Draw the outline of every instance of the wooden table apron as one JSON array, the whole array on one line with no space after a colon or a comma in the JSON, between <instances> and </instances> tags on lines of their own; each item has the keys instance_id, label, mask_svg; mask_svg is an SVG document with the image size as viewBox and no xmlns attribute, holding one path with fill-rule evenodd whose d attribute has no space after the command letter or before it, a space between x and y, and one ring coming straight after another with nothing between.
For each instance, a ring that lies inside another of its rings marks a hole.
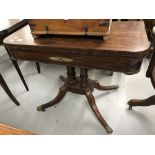
<instances>
[{"instance_id":1,"label":"wooden table apron","mask_svg":"<svg viewBox=\"0 0 155 155\"><path fill-rule=\"evenodd\" d=\"M147 53L150 45L145 31L144 22L142 21L130 21L128 22L113 22L111 28L110 39L105 42L101 39L95 38L66 37L58 36L39 38L34 39L31 34L28 26L11 35L4 40L5 45L14 59L20 59L32 61L37 61L56 64L67 65L67 79L63 77L59 77L66 83L59 90L59 92L56 98L47 104L42 105L37 109L42 111L46 108L55 104L61 100L68 90L69 91L80 94L84 94L87 98L90 105L95 114L101 123L110 134L112 131L108 124L107 124L98 110L92 92L94 88L101 90L106 90L117 89L117 86L102 86L97 82L88 78L87 68L104 69L130 74L134 74L139 72L144 57ZM75 67L80 67L80 77L76 78Z\"/></svg>"}]
</instances>

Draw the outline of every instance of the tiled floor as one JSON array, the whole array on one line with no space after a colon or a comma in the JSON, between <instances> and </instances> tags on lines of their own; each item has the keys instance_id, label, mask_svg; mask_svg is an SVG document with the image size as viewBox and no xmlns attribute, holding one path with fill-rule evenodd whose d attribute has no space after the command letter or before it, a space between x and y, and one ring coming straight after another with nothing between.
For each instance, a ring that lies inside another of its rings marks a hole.
<instances>
[{"instance_id":1,"label":"tiled floor","mask_svg":"<svg viewBox=\"0 0 155 155\"><path fill-rule=\"evenodd\" d=\"M28 130L38 134L107 134L105 130L95 117L89 106L85 97L71 93L67 93L66 97L55 107L51 107L44 112L38 112L35 107L47 102L57 94L58 89L63 83L58 79L59 75L66 75L66 71L64 66L61 66L49 64L41 64L41 74L38 74L34 62L19 61L19 64L30 90L29 92L26 91L16 71L8 57L7 54L0 57L0 70L3 76L11 90L21 104L18 108L9 98L0 86L0 122L19 128ZM89 74L92 79L97 79L104 85L118 84L120 88L114 91L103 92L95 90L93 93L96 99L96 102L101 113L107 121L114 131L113 134L155 134L155 106L145 107L137 107L130 111L128 110L127 101L132 98L145 98L154 94L154 90L149 79L144 76L148 65L148 59L145 59L140 73L128 76L124 74L115 72L113 76L106 75L104 71L100 70L90 70ZM0 50L5 52L5 50L1 48Z\"/></svg>"}]
</instances>

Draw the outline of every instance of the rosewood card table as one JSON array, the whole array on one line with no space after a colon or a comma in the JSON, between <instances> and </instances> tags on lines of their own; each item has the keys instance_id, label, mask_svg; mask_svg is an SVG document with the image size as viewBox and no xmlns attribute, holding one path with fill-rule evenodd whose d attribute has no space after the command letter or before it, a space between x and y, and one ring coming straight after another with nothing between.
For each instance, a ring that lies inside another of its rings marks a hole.
<instances>
[{"instance_id":1,"label":"rosewood card table","mask_svg":"<svg viewBox=\"0 0 155 155\"><path fill-rule=\"evenodd\" d=\"M67 67L67 78L60 76L60 80L64 81L64 85L60 88L57 96L51 101L36 108L39 111L45 111L45 109L56 104L66 95L67 91L78 94L85 95L91 108L95 114L98 119L105 128L108 133L114 132L110 126L109 126L100 113L95 102L95 99L92 93L95 88L99 90L110 90L119 88L117 85L109 86L101 86L98 81L94 80L88 78L88 68L101 69L105 69L113 71L122 72L128 74L134 74L139 72L144 56L146 56L150 45L148 40L143 21L131 21L127 22L116 22L112 23L110 35L110 40L104 41L99 38L78 37L72 36L65 37L63 36L47 36L34 39L30 31L29 26L25 27L11 35L4 40L4 44L8 49L14 59L18 59L50 63L64 65ZM80 68L80 76L76 76L75 66Z\"/></svg>"}]
</instances>

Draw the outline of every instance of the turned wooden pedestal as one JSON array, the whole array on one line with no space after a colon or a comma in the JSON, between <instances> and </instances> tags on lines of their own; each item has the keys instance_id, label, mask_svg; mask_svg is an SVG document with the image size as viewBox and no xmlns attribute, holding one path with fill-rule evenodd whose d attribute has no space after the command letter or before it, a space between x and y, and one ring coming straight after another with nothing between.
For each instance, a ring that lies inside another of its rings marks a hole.
<instances>
[{"instance_id":1,"label":"turned wooden pedestal","mask_svg":"<svg viewBox=\"0 0 155 155\"><path fill-rule=\"evenodd\" d=\"M95 88L99 90L110 90L117 89L118 87L117 85L109 86L101 86L98 82L94 80L88 79L88 73L87 69L83 68L80 68L80 77L76 77L75 68L76 67L67 67L67 78L60 76L60 78L63 82L64 80L64 85L61 87L59 89L58 95L51 101L38 107L37 108L38 111L45 111L45 109L54 105L61 101L68 91L70 91L70 92L82 95L85 95L91 108L95 114L98 119L105 128L108 133L112 133L113 131L111 127L109 126L100 113L95 102L95 99L92 93L94 89Z\"/></svg>"}]
</instances>

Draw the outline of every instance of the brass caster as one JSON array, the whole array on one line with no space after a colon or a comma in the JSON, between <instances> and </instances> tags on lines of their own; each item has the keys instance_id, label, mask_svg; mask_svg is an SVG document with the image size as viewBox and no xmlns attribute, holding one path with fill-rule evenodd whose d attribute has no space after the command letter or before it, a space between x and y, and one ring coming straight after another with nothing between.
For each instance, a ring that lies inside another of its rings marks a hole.
<instances>
[{"instance_id":1,"label":"brass caster","mask_svg":"<svg viewBox=\"0 0 155 155\"><path fill-rule=\"evenodd\" d=\"M130 104L129 106L129 110L132 110L132 106Z\"/></svg>"},{"instance_id":2,"label":"brass caster","mask_svg":"<svg viewBox=\"0 0 155 155\"><path fill-rule=\"evenodd\" d=\"M37 111L40 111L45 112L45 110L42 106L38 106L40 107L37 107Z\"/></svg>"},{"instance_id":3,"label":"brass caster","mask_svg":"<svg viewBox=\"0 0 155 155\"><path fill-rule=\"evenodd\" d=\"M105 126L105 128L107 132L108 133L112 133L113 131L111 127L107 126Z\"/></svg>"},{"instance_id":4,"label":"brass caster","mask_svg":"<svg viewBox=\"0 0 155 155\"><path fill-rule=\"evenodd\" d=\"M59 76L59 79L63 81L64 82L66 82L66 78L63 76Z\"/></svg>"},{"instance_id":5,"label":"brass caster","mask_svg":"<svg viewBox=\"0 0 155 155\"><path fill-rule=\"evenodd\" d=\"M118 89L120 87L118 85L114 85L114 89Z\"/></svg>"}]
</instances>

